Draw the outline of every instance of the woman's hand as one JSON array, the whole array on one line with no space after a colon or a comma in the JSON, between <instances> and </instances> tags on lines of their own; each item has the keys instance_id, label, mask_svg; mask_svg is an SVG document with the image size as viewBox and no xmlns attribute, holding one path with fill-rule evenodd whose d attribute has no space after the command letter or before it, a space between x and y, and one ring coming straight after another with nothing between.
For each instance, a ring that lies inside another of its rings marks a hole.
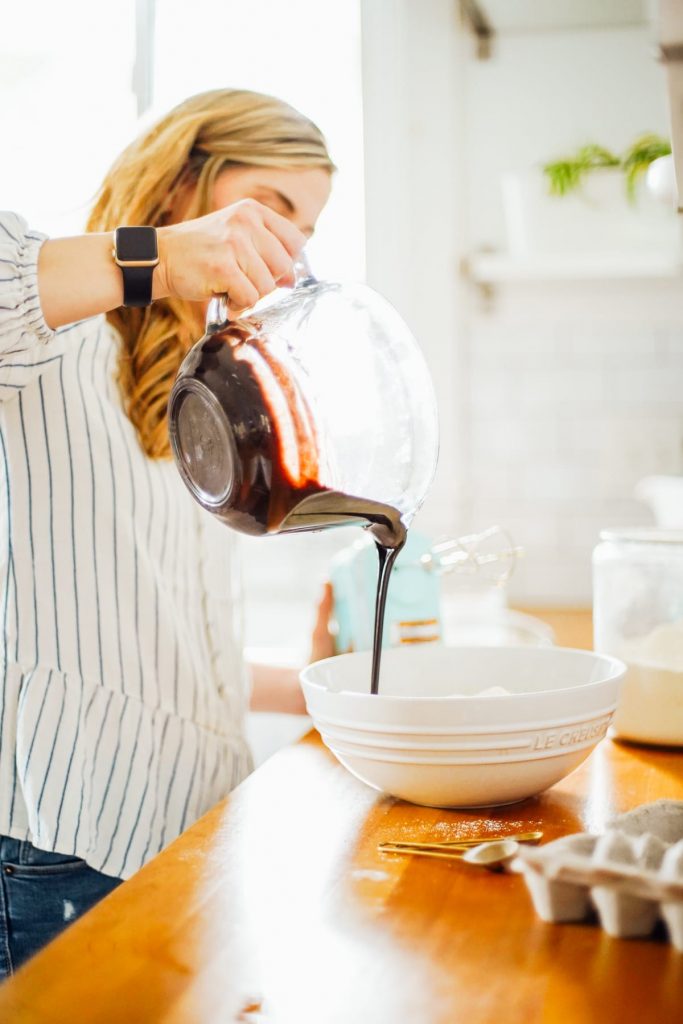
<instances>
[{"instance_id":1,"label":"woman's hand","mask_svg":"<svg viewBox=\"0 0 683 1024\"><path fill-rule=\"evenodd\" d=\"M246 309L280 285L293 283L293 261L306 243L306 236L288 220L268 207L254 200L245 199L198 219L178 223L158 230L160 264L154 274L154 298L169 295L192 301L206 301L216 294L227 294L231 312Z\"/></svg>"},{"instance_id":2,"label":"woman's hand","mask_svg":"<svg viewBox=\"0 0 683 1024\"><path fill-rule=\"evenodd\" d=\"M276 712L294 714L306 714L306 706L299 680L299 670L294 668L250 663L250 668L252 679L252 693L250 707L252 711ZM309 663L333 656L335 652L334 640L329 628L333 610L333 591L330 583L326 583L316 611L316 619L312 635Z\"/></svg>"},{"instance_id":3,"label":"woman's hand","mask_svg":"<svg viewBox=\"0 0 683 1024\"><path fill-rule=\"evenodd\" d=\"M157 229L160 262L153 274L153 298L175 297L205 303L215 294L227 294L232 317L280 285L293 283L293 261L305 244L306 236L288 220L256 200L245 199L203 217ZM123 299L122 272L112 259L113 233L108 232L47 240L41 247L38 260L39 298L46 323L53 329L121 306Z\"/></svg>"},{"instance_id":4,"label":"woman's hand","mask_svg":"<svg viewBox=\"0 0 683 1024\"><path fill-rule=\"evenodd\" d=\"M311 648L309 663L312 663L335 655L335 641L330 629L330 624L333 614L334 602L332 583L326 582L316 612L316 618L311 639Z\"/></svg>"},{"instance_id":5,"label":"woman's hand","mask_svg":"<svg viewBox=\"0 0 683 1024\"><path fill-rule=\"evenodd\" d=\"M250 704L250 711L302 715L306 715L306 706L299 680L299 669L268 664L249 662L248 667L251 677L252 686Z\"/></svg>"}]
</instances>

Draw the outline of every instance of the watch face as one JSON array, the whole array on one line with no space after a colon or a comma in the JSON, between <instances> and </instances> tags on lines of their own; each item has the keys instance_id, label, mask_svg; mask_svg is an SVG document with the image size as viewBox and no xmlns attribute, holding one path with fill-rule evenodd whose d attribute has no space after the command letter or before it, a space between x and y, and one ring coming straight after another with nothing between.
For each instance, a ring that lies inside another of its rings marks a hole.
<instances>
[{"instance_id":1,"label":"watch face","mask_svg":"<svg viewBox=\"0 0 683 1024\"><path fill-rule=\"evenodd\" d=\"M115 245L117 257L122 262L155 260L158 256L156 233L155 229L150 227L125 227L116 229L115 236Z\"/></svg>"}]
</instances>

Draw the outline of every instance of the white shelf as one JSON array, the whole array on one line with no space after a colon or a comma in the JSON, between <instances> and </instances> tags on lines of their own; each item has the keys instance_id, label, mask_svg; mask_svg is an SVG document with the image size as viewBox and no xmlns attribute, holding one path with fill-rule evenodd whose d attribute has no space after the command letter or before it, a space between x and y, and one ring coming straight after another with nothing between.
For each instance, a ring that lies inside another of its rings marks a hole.
<instances>
[{"instance_id":1,"label":"white shelf","mask_svg":"<svg viewBox=\"0 0 683 1024\"><path fill-rule=\"evenodd\" d=\"M537 33L552 31L575 31L588 28L609 28L648 24L648 4L642 0L601 0L597 3L593 0L555 0L551 3L540 3L536 0L515 0L514 4L507 0L484 0L482 6L496 34L531 32Z\"/></svg>"},{"instance_id":2,"label":"white shelf","mask_svg":"<svg viewBox=\"0 0 683 1024\"><path fill-rule=\"evenodd\" d=\"M653 252L621 252L550 254L524 258L502 253L477 253L466 260L465 275L477 284L488 285L510 282L539 281L584 281L598 279L615 279L655 278L674 279L683 275L683 260L678 254Z\"/></svg>"}]
</instances>

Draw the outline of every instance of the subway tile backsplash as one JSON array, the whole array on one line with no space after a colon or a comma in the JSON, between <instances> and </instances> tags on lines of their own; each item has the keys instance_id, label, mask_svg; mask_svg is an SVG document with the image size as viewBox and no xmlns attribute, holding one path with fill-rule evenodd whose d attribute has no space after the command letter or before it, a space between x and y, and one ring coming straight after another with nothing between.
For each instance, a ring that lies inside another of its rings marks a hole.
<instances>
[{"instance_id":1,"label":"subway tile backsplash","mask_svg":"<svg viewBox=\"0 0 683 1024\"><path fill-rule=\"evenodd\" d=\"M643 475L683 473L683 280L504 286L496 291L489 309L473 308L463 341L466 353L468 405L463 412L469 487L469 519L473 528L496 521L507 526L527 552L510 585L511 600L524 603L589 604L591 597L590 555L601 527L650 523L651 511L633 498L634 486Z\"/></svg>"}]
</instances>

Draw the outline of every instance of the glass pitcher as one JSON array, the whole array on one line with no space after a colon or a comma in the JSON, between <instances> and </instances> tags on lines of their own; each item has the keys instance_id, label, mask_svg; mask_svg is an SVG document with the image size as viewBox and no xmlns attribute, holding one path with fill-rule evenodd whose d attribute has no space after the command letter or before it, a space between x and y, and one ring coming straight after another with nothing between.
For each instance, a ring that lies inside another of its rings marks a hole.
<instances>
[{"instance_id":1,"label":"glass pitcher","mask_svg":"<svg viewBox=\"0 0 683 1024\"><path fill-rule=\"evenodd\" d=\"M267 297L240 319L229 321L225 296L213 299L209 305L206 333L185 358L169 398L170 443L181 475L197 502L228 525L252 536L318 529L352 522L368 526L382 545L397 546L424 499L435 472L438 449L438 429L435 396L426 363L410 331L390 304L367 286L317 281L302 258L296 265L296 286Z\"/></svg>"}]
</instances>

